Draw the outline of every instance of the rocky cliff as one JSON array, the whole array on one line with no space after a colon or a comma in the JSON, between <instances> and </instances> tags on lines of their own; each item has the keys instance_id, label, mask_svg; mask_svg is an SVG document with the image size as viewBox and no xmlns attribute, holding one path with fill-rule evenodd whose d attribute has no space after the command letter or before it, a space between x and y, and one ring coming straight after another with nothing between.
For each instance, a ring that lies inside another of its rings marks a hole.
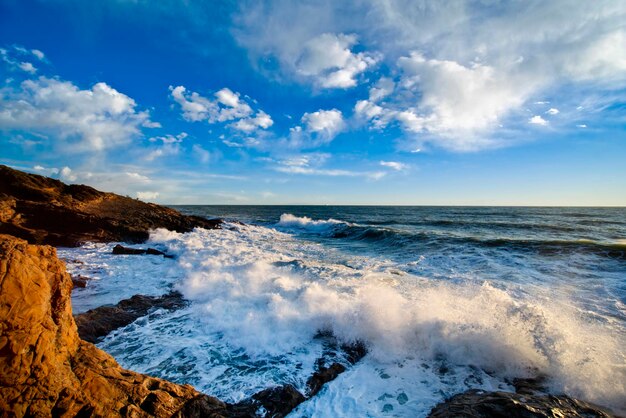
<instances>
[{"instance_id":1,"label":"rocky cliff","mask_svg":"<svg viewBox=\"0 0 626 418\"><path fill-rule=\"evenodd\" d=\"M37 175L22 172L0 165L0 233L10 234L25 239L30 243L60 246L76 246L83 242L90 241L104 242L117 241L141 242L147 239L149 230L160 227L180 232L187 232L196 227L211 229L219 228L221 221L183 215L173 209L110 193L106 193L84 185L67 185L57 180Z\"/></svg>"},{"instance_id":2,"label":"rocky cliff","mask_svg":"<svg viewBox=\"0 0 626 418\"><path fill-rule=\"evenodd\" d=\"M63 264L56 256L56 251L53 247L30 245L23 240L0 234L0 415L8 417L90 416L125 417L213 416L220 417L225 415L225 404L216 399L201 394L187 384L183 386L122 369L111 356L79 338L71 310L70 295L72 284Z\"/></svg>"}]
</instances>

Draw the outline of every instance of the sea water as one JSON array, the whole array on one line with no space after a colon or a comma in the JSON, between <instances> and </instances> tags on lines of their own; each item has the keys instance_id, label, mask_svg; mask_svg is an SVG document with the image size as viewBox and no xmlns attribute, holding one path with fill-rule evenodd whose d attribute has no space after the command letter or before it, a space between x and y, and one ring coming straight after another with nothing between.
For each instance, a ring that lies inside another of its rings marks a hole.
<instances>
[{"instance_id":1,"label":"sea water","mask_svg":"<svg viewBox=\"0 0 626 418\"><path fill-rule=\"evenodd\" d=\"M512 378L546 376L549 390L601 404L623 413L626 405L626 208L374 207L240 206L184 206L176 208L188 214L227 219L222 230L197 230L183 234L160 229L152 232L148 244L176 256L172 259L155 256L111 255L112 244L88 244L78 249L59 249L71 272L92 278L85 289L76 289L72 295L75 313L138 294L159 295L175 288L191 302L188 307L172 312L158 310L107 336L98 346L113 355L123 367L195 386L198 390L233 403L271 386L291 384L303 392L319 358L346 365L348 370L293 412L292 416L426 416L433 406L451 395L473 388L513 391ZM366 357L352 367L338 345L362 341L369 348Z\"/></svg>"}]
</instances>

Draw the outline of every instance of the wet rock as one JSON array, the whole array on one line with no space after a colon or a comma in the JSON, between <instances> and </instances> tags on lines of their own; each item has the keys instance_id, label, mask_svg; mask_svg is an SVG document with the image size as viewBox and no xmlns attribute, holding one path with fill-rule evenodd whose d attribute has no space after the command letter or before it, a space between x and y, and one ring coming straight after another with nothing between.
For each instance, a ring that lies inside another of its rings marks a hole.
<instances>
[{"instance_id":1,"label":"wet rock","mask_svg":"<svg viewBox=\"0 0 626 418\"><path fill-rule=\"evenodd\" d=\"M316 372L309 378L307 382L308 392L308 397L313 397L322 389L323 385L335 379L338 375L342 373L346 370L345 366L338 363L333 363L331 366L327 367L320 366Z\"/></svg>"},{"instance_id":2,"label":"wet rock","mask_svg":"<svg viewBox=\"0 0 626 418\"><path fill-rule=\"evenodd\" d=\"M144 242L149 236L149 229L164 228L179 232L188 232L197 227L212 229L221 228L222 220L208 220L200 217L184 215L173 209L110 193L106 193L84 185L67 185L57 180L16 170L0 165L0 233L8 234L25 239L30 243L72 247L88 241L97 242L123 241L128 242Z\"/></svg>"},{"instance_id":3,"label":"wet rock","mask_svg":"<svg viewBox=\"0 0 626 418\"><path fill-rule=\"evenodd\" d=\"M515 387L516 393L529 395L544 394L547 390L545 385L546 381L546 376L538 376L531 378L517 378L513 379L512 384Z\"/></svg>"},{"instance_id":4,"label":"wet rock","mask_svg":"<svg viewBox=\"0 0 626 418\"><path fill-rule=\"evenodd\" d=\"M94 343L114 330L125 326L146 315L152 310L159 309L175 310L186 306L187 302L179 292L174 291L159 297L140 295L135 295L128 299L124 299L114 306L102 306L74 316L78 329L78 333L83 340Z\"/></svg>"},{"instance_id":5,"label":"wet rock","mask_svg":"<svg viewBox=\"0 0 626 418\"><path fill-rule=\"evenodd\" d=\"M367 348L365 344L361 341L357 341L356 343L350 344L344 344L340 347L346 354L348 360L350 364L355 364L363 358L367 353Z\"/></svg>"},{"instance_id":6,"label":"wet rock","mask_svg":"<svg viewBox=\"0 0 626 418\"><path fill-rule=\"evenodd\" d=\"M0 235L0 371L0 415L10 417L152 417L196 417L200 416L217 417L229 416L225 404L218 400L201 394L188 385L179 385L160 379L122 369L113 358L93 345L80 339L71 312L71 279L53 247L29 245L26 241L5 235Z\"/></svg>"},{"instance_id":7,"label":"wet rock","mask_svg":"<svg viewBox=\"0 0 626 418\"><path fill-rule=\"evenodd\" d=\"M141 249L137 249L133 248L125 247L119 244L116 244L112 251L112 254L119 255L141 255L145 254L152 255L160 255L166 258L174 258L174 256L165 253L159 250L153 248Z\"/></svg>"},{"instance_id":8,"label":"wet rock","mask_svg":"<svg viewBox=\"0 0 626 418\"><path fill-rule=\"evenodd\" d=\"M234 405L229 405L228 409L230 416L239 418L261 416L276 418L281 418L287 415L300 404L307 399L292 385L284 385L266 389L255 394L249 399Z\"/></svg>"},{"instance_id":9,"label":"wet rock","mask_svg":"<svg viewBox=\"0 0 626 418\"><path fill-rule=\"evenodd\" d=\"M436 406L429 414L429 418L489 418L493 417L512 418L554 418L571 417L590 418L595 417L602 418L615 417L611 413L597 406L562 395L532 395L503 392L486 392L478 390L471 390L454 396L446 401Z\"/></svg>"},{"instance_id":10,"label":"wet rock","mask_svg":"<svg viewBox=\"0 0 626 418\"><path fill-rule=\"evenodd\" d=\"M87 282L92 279L88 277L80 275L76 275L78 276L72 276L72 280L73 288L84 288L87 286Z\"/></svg>"}]
</instances>

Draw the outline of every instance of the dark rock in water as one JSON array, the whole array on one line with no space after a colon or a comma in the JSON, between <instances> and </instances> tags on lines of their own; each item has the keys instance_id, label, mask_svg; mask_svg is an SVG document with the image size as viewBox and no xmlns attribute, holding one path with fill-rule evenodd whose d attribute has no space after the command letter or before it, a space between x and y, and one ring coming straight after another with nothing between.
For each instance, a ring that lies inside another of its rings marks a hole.
<instances>
[{"instance_id":1,"label":"dark rock in water","mask_svg":"<svg viewBox=\"0 0 626 418\"><path fill-rule=\"evenodd\" d=\"M148 314L151 310L160 308L170 310L175 310L184 307L187 303L179 292L171 292L167 294L159 297L139 295L121 301L114 306L102 306L74 316L78 329L78 333L82 339L92 343L97 342L99 338L104 337L112 331L127 325L139 318Z\"/></svg>"},{"instance_id":2,"label":"dark rock in water","mask_svg":"<svg viewBox=\"0 0 626 418\"><path fill-rule=\"evenodd\" d=\"M291 385L284 385L266 389L255 394L249 399L234 405L228 405L229 416L241 418L259 416L258 412L261 408L266 411L263 416L275 418L281 418L287 415L300 404L307 399L296 389Z\"/></svg>"},{"instance_id":3,"label":"dark rock in water","mask_svg":"<svg viewBox=\"0 0 626 418\"><path fill-rule=\"evenodd\" d=\"M539 377L527 378L517 378L513 379L512 384L515 387L516 393L521 394L531 395L542 394L546 394L547 389L545 385L546 381L546 376L537 376Z\"/></svg>"},{"instance_id":4,"label":"dark rock in water","mask_svg":"<svg viewBox=\"0 0 626 418\"><path fill-rule=\"evenodd\" d=\"M77 276L72 276L72 280L73 288L85 288L87 284L88 280L92 280L88 277L80 275L79 275Z\"/></svg>"},{"instance_id":5,"label":"dark rock in water","mask_svg":"<svg viewBox=\"0 0 626 418\"><path fill-rule=\"evenodd\" d=\"M119 244L116 244L112 251L112 254L119 255L141 255L145 254L152 255L160 255L166 258L174 258L174 256L165 253L159 250L153 248L141 249L137 249L133 248L125 247Z\"/></svg>"},{"instance_id":6,"label":"dark rock in water","mask_svg":"<svg viewBox=\"0 0 626 418\"><path fill-rule=\"evenodd\" d=\"M429 417L434 418L490 418L494 417L511 418L552 418L573 417L588 418L597 417L602 418L615 417L611 413L597 406L562 395L537 395L519 394L504 392L486 392L478 390L471 390L457 395L438 405L430 412Z\"/></svg>"},{"instance_id":7,"label":"dark rock in water","mask_svg":"<svg viewBox=\"0 0 626 418\"><path fill-rule=\"evenodd\" d=\"M357 341L356 343L350 344L342 344L341 349L347 354L347 360L351 363L349 364L354 364L361 360L367 353L367 348L362 341Z\"/></svg>"},{"instance_id":8,"label":"dark rock in water","mask_svg":"<svg viewBox=\"0 0 626 418\"><path fill-rule=\"evenodd\" d=\"M88 241L97 242L123 241L130 242L144 242L149 236L149 229L164 228L179 232L188 232L197 227L212 229L220 228L222 220L209 220L195 216L186 216L173 209L110 193L106 193L84 185L67 185L57 180L38 175L26 173L0 165L0 232L25 239L30 243L72 247Z\"/></svg>"},{"instance_id":9,"label":"dark rock in water","mask_svg":"<svg viewBox=\"0 0 626 418\"><path fill-rule=\"evenodd\" d=\"M335 379L339 374L343 373L346 369L344 366L338 363L333 363L331 366L327 367L320 366L318 370L308 379L307 384L309 391L307 396L311 397L315 396L322 388L324 384L329 382Z\"/></svg>"}]
</instances>

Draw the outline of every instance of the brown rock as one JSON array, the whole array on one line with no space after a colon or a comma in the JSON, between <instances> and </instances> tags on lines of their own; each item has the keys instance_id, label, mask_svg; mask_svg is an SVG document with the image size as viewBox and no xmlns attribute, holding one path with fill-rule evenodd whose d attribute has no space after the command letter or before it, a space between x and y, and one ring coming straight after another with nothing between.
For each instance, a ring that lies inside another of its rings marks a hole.
<instances>
[{"instance_id":1,"label":"brown rock","mask_svg":"<svg viewBox=\"0 0 626 418\"><path fill-rule=\"evenodd\" d=\"M173 209L110 193L101 192L91 187L83 185L67 185L57 180L33 174L29 174L0 165L0 233L10 234L25 239L31 243L61 246L76 246L87 241L103 242L118 241L143 242L148 238L149 230L160 227L179 232L187 232L196 227L211 229L219 228L222 220L209 220L195 216L186 216Z\"/></svg>"},{"instance_id":2,"label":"brown rock","mask_svg":"<svg viewBox=\"0 0 626 418\"><path fill-rule=\"evenodd\" d=\"M203 416L224 417L226 405L218 400L201 394L188 385L179 385L122 369L113 358L93 345L79 339L71 311L70 295L72 283L53 247L30 245L20 239L0 234L0 407L1 415L9 417L92 416L121 417L141 417L198 416L198 410Z\"/></svg>"}]
</instances>

